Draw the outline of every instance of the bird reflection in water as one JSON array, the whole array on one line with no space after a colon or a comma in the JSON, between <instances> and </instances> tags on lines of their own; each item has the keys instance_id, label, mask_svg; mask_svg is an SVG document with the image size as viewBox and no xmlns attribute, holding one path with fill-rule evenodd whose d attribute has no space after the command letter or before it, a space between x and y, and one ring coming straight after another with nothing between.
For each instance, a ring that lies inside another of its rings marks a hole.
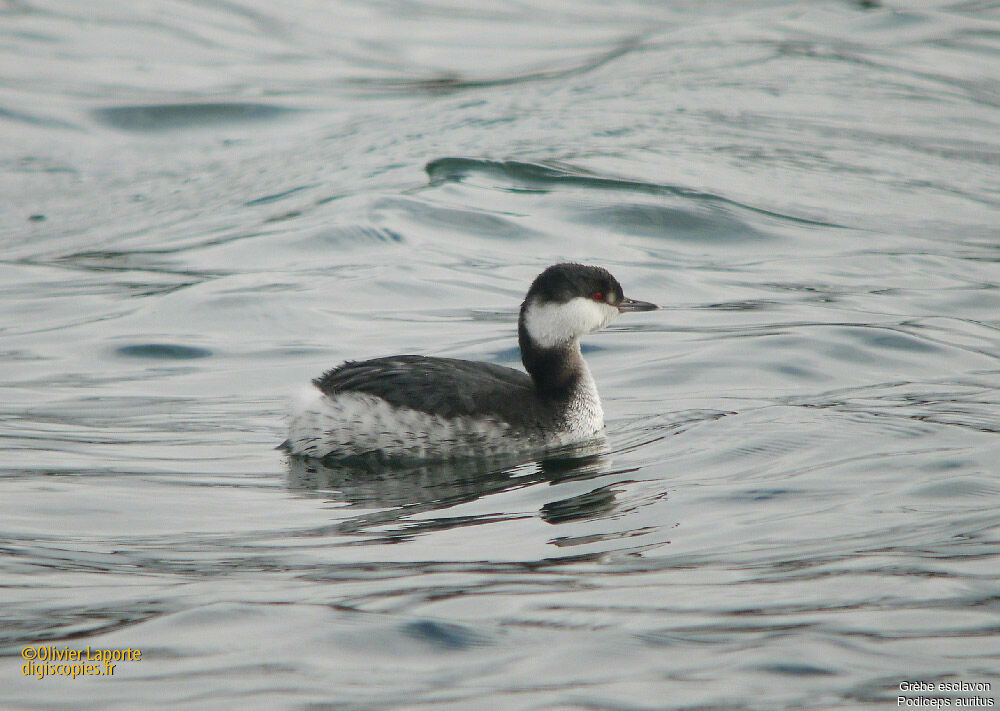
<instances>
[{"instance_id":1,"label":"bird reflection in water","mask_svg":"<svg viewBox=\"0 0 1000 711\"><path fill-rule=\"evenodd\" d=\"M544 456L516 454L431 461L395 461L378 458L318 459L288 456L288 487L299 495L320 497L344 503L352 507L377 511L342 522L339 527L342 533L370 532L373 525L382 526L421 513L465 504L486 496L542 483L554 484L574 480L584 480L626 473L631 470L613 470L604 440L597 440L545 452ZM605 484L586 494L546 503L539 512L542 519L553 524L600 515L614 509L616 489ZM525 516L523 512L470 517L451 517L444 521L410 521L405 538L430 527L438 528Z\"/></svg>"}]
</instances>

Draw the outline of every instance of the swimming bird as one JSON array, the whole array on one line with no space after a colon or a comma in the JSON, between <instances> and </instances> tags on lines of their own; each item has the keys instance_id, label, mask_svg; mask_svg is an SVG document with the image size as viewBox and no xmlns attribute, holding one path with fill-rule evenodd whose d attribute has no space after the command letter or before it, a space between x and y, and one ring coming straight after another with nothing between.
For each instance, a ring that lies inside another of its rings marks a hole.
<instances>
[{"instance_id":1,"label":"swimming bird","mask_svg":"<svg viewBox=\"0 0 1000 711\"><path fill-rule=\"evenodd\" d=\"M518 339L525 372L485 362L414 355L398 355L357 362L348 361L313 380L294 406L284 447L295 456L345 458L371 455L388 458L450 458L542 449L585 441L598 435L604 428L603 410L596 385L580 349L580 337L604 327L622 313L655 310L656 304L626 298L618 281L605 268L564 262L546 268L532 283L521 306L518 323Z\"/></svg>"}]
</instances>

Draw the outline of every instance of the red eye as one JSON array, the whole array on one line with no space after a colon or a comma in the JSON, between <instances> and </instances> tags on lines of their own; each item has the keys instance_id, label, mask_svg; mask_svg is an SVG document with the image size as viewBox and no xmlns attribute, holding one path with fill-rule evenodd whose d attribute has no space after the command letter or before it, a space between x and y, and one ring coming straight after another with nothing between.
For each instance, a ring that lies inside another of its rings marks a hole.
<instances>
[{"instance_id":1,"label":"red eye","mask_svg":"<svg viewBox=\"0 0 1000 711\"><path fill-rule=\"evenodd\" d=\"M601 292L594 292L591 297L593 301L600 302L604 302L606 296Z\"/></svg>"}]
</instances>

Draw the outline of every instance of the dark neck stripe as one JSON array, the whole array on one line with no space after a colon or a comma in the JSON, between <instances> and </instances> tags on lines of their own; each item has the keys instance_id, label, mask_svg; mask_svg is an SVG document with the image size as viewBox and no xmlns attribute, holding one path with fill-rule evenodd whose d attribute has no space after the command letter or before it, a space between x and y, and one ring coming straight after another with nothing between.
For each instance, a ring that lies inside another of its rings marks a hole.
<instances>
[{"instance_id":1,"label":"dark neck stripe","mask_svg":"<svg viewBox=\"0 0 1000 711\"><path fill-rule=\"evenodd\" d=\"M575 343L571 342L552 348L541 348L530 336L525 325L523 309L519 320L518 337L522 361L526 370L531 377L538 392L544 397L551 399L568 399L576 388L582 377L582 360Z\"/></svg>"}]
</instances>

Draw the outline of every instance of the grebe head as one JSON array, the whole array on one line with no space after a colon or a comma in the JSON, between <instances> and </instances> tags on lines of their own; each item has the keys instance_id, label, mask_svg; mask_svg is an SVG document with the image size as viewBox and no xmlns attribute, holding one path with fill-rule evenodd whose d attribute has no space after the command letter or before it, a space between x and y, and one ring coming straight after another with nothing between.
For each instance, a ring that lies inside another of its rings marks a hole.
<instances>
[{"instance_id":1,"label":"grebe head","mask_svg":"<svg viewBox=\"0 0 1000 711\"><path fill-rule=\"evenodd\" d=\"M522 305L520 315L520 329L522 337L527 336L533 346L542 349L558 348L570 344L583 335L597 330L607 325L621 313L631 311L645 311L659 309L655 304L626 298L618 281L604 268L571 263L551 265L534 280Z\"/></svg>"}]
</instances>

